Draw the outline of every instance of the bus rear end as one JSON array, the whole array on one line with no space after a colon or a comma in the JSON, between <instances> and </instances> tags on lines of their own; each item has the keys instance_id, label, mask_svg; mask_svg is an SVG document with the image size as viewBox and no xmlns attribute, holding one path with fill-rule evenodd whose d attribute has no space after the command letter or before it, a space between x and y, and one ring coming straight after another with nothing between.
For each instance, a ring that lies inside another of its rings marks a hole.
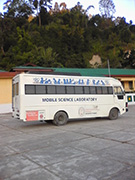
<instances>
[{"instance_id":1,"label":"bus rear end","mask_svg":"<svg viewBox=\"0 0 135 180\"><path fill-rule=\"evenodd\" d=\"M12 115L14 118L18 118L19 120L20 116L20 107L19 92L19 76L18 75L14 77L12 83Z\"/></svg>"}]
</instances>

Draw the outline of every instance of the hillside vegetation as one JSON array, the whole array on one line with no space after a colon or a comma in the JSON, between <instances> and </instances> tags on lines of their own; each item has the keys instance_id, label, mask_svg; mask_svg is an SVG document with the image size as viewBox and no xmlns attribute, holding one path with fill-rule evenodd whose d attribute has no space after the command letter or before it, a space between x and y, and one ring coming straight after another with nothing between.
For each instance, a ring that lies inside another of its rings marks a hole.
<instances>
[{"instance_id":1,"label":"hillside vegetation","mask_svg":"<svg viewBox=\"0 0 135 180\"><path fill-rule=\"evenodd\" d=\"M95 67L107 68L107 60L109 59L111 68L135 68L135 25L133 25L131 20L128 24L124 17L112 18L112 16L98 15L90 16L90 9L94 7L90 5L89 9L83 9L83 6L79 3L74 7L70 9L66 9L66 4L62 3L60 6L56 3L54 7L49 10L50 1L46 1L46 4L39 5L37 1L35 0L35 4L26 3L25 1L15 0L17 1L10 1L10 7L5 2L5 8L7 8L7 13L0 15L0 69L9 70L13 67L26 64L27 63L33 63L39 66L50 67L90 68L93 66L89 62L93 57L93 55L98 55L101 59L101 64ZM25 2L22 4L13 4L16 2Z\"/></svg>"}]
</instances>

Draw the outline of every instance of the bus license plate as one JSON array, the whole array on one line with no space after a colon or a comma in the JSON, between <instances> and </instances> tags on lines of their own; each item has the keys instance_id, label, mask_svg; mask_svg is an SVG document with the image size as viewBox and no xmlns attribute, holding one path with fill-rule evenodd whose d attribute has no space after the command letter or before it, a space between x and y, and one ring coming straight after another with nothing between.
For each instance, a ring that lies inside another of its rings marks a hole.
<instances>
[{"instance_id":1,"label":"bus license plate","mask_svg":"<svg viewBox=\"0 0 135 180\"><path fill-rule=\"evenodd\" d=\"M38 111L26 111L26 120L29 121L34 121L38 120Z\"/></svg>"},{"instance_id":2,"label":"bus license plate","mask_svg":"<svg viewBox=\"0 0 135 180\"><path fill-rule=\"evenodd\" d=\"M26 111L26 121L31 121L44 120L45 118L45 112L43 111Z\"/></svg>"}]
</instances>

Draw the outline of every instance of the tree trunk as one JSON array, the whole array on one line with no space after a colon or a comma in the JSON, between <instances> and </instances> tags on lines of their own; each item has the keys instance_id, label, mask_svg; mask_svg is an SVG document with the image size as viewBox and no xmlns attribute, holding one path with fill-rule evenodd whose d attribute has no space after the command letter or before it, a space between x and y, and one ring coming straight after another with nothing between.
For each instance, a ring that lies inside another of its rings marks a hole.
<instances>
[{"instance_id":1,"label":"tree trunk","mask_svg":"<svg viewBox=\"0 0 135 180\"><path fill-rule=\"evenodd\" d=\"M5 57L5 52L2 44L1 49L2 53Z\"/></svg>"}]
</instances>

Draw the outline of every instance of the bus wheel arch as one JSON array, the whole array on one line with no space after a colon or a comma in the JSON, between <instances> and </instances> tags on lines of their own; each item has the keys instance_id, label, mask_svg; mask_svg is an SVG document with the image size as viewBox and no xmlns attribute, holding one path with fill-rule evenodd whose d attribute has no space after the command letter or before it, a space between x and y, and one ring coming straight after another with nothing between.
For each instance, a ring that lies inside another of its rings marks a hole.
<instances>
[{"instance_id":1,"label":"bus wheel arch","mask_svg":"<svg viewBox=\"0 0 135 180\"><path fill-rule=\"evenodd\" d=\"M58 126L61 126L67 124L68 120L68 118L69 118L67 113L64 111L58 111L54 116L53 123Z\"/></svg>"},{"instance_id":2,"label":"bus wheel arch","mask_svg":"<svg viewBox=\"0 0 135 180\"><path fill-rule=\"evenodd\" d=\"M116 120L118 117L120 111L119 110L117 107L115 107L111 109L109 113L109 116L108 116L110 120Z\"/></svg>"}]
</instances>

